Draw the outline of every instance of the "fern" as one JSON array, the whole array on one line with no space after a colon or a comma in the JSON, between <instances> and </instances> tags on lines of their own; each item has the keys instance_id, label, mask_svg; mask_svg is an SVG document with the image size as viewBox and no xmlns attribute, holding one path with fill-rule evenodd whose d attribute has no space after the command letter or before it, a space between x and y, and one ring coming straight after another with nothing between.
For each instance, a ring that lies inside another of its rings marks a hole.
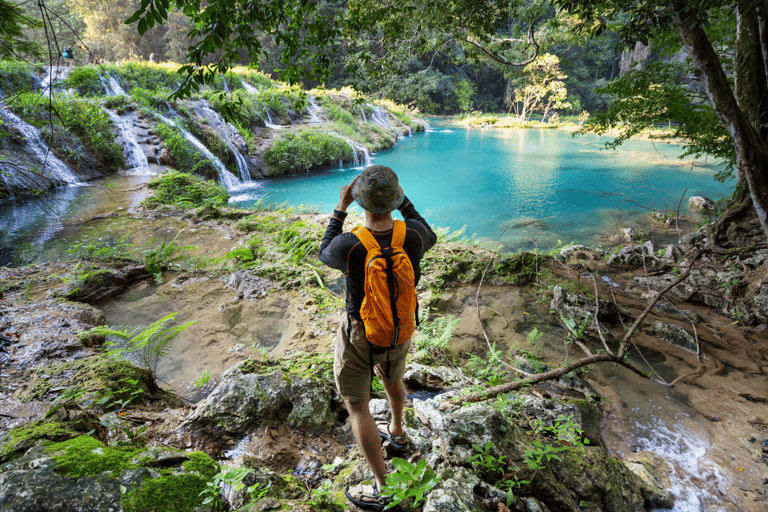
<instances>
[{"instance_id":1,"label":"fern","mask_svg":"<svg viewBox=\"0 0 768 512\"><path fill-rule=\"evenodd\" d=\"M179 326L168 326L167 324L173 320L177 313L171 313L146 327L141 326L130 328L123 326L114 327L104 326L95 327L78 335L81 339L93 336L105 336L107 340L106 345L108 355L117 359L137 358L142 367L151 371L155 379L159 360L169 354L174 339L195 322L191 321Z\"/></svg>"},{"instance_id":2,"label":"fern","mask_svg":"<svg viewBox=\"0 0 768 512\"><path fill-rule=\"evenodd\" d=\"M420 324L418 333L413 339L416 349L414 356L414 360L423 360L428 363L435 357L442 352L450 339L455 328L460 319L452 315L437 317L430 321L425 321Z\"/></svg>"}]
</instances>

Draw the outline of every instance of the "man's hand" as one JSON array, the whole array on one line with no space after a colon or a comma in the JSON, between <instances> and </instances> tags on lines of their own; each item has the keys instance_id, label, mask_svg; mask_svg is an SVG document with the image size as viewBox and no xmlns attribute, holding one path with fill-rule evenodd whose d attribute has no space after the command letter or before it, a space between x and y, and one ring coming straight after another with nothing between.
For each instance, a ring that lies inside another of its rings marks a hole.
<instances>
[{"instance_id":1,"label":"man's hand","mask_svg":"<svg viewBox=\"0 0 768 512\"><path fill-rule=\"evenodd\" d=\"M345 212L348 207L354 200L352 193L353 184L360 178L359 174L350 184L342 186L340 189L339 201L335 209L341 212Z\"/></svg>"}]
</instances>

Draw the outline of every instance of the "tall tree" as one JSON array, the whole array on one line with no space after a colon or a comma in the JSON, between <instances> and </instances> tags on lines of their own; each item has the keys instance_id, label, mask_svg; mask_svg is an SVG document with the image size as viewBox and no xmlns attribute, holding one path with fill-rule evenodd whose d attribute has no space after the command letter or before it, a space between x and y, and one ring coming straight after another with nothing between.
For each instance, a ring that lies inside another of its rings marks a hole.
<instances>
[{"instance_id":1,"label":"tall tree","mask_svg":"<svg viewBox=\"0 0 768 512\"><path fill-rule=\"evenodd\" d=\"M39 55L40 50L38 45L28 40L24 33L24 29L28 27L33 27L39 24L34 19L25 14L24 10L19 6L13 4L6 0L0 0L0 59L14 58L19 58L29 55Z\"/></svg>"},{"instance_id":2,"label":"tall tree","mask_svg":"<svg viewBox=\"0 0 768 512\"><path fill-rule=\"evenodd\" d=\"M690 2L686 0L646 0L629 4L619 0L554 0L560 7L577 15L582 21L582 28L597 33L604 29L608 20L621 20L620 35L630 45L639 40L647 44L651 39L662 40L676 33L690 59L693 69L717 116L733 142L737 172L747 186L748 200L738 202L721 220L721 226L729 219L741 213L751 204L758 216L764 234L768 239L768 146L761 132L766 114L765 93L767 83L766 64L768 57L768 5L765 0L711 0L704 2ZM733 85L707 31L712 18L730 10L736 10L737 40L733 62L736 85Z\"/></svg>"}]
</instances>

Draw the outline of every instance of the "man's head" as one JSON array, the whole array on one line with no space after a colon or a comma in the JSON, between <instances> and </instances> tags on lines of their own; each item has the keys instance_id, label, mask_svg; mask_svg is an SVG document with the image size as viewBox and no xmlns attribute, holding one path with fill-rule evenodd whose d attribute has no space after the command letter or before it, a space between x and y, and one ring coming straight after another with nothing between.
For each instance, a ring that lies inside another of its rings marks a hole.
<instances>
[{"instance_id":1,"label":"man's head","mask_svg":"<svg viewBox=\"0 0 768 512\"><path fill-rule=\"evenodd\" d=\"M365 169L352 187L352 194L356 202L366 211L376 214L385 214L397 209L404 197L404 193L399 184L398 177L392 169L379 165L374 165Z\"/></svg>"}]
</instances>

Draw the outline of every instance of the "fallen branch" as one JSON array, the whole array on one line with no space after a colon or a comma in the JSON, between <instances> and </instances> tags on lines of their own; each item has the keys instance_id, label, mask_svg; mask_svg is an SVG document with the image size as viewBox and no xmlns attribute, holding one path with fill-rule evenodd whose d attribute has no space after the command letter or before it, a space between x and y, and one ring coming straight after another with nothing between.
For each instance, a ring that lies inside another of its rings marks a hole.
<instances>
[{"instance_id":1,"label":"fallen branch","mask_svg":"<svg viewBox=\"0 0 768 512\"><path fill-rule=\"evenodd\" d=\"M661 291L651 302L633 324L622 340L617 355L611 352L589 355L570 364L543 373L530 375L524 379L499 385L478 393L463 396L441 404L441 409L447 409L465 403L477 402L493 398L501 394L517 390L525 386L559 378L568 373L588 365L600 362L610 362L621 366L645 378L650 379L649 375L630 364L625 359L626 352L631 338L653 308L663 295L686 279L690 274L694 264L702 254L703 250L699 250L691 259L685 272L676 280Z\"/></svg>"}]
</instances>

